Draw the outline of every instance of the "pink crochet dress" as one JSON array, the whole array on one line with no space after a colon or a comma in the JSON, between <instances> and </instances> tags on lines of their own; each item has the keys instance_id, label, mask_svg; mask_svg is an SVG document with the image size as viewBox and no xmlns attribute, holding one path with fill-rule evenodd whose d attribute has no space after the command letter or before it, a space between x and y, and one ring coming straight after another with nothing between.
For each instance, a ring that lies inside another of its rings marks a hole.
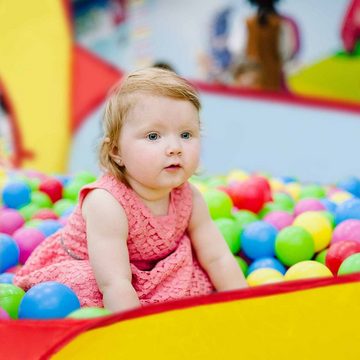
<instances>
[{"instance_id":1,"label":"pink crochet dress","mask_svg":"<svg viewBox=\"0 0 360 360\"><path fill-rule=\"evenodd\" d=\"M129 230L127 242L132 273L132 283L142 304L161 302L186 297L207 294L213 292L213 287L208 277L200 266L194 255L190 239L186 233L192 209L192 191L188 183L172 190L168 214L163 216L154 216L149 209L140 199L134 191L123 184L110 174L106 174L95 182L84 187L80 193L79 204L70 217L66 226L39 245L15 276L14 283L26 290L38 283L49 281L57 281L67 285L73 289L78 296L82 306L103 306L101 293L100 293L89 262L85 222L81 213L81 208L84 198L92 189L99 188L104 189L111 193L124 209L128 218Z\"/></svg>"}]
</instances>

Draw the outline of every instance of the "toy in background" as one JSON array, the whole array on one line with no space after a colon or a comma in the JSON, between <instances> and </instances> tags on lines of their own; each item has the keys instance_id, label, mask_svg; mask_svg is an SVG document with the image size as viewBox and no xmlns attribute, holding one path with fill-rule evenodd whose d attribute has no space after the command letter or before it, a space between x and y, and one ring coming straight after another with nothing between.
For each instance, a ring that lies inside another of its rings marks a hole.
<instances>
[{"instance_id":1,"label":"toy in background","mask_svg":"<svg viewBox=\"0 0 360 360\"><path fill-rule=\"evenodd\" d=\"M349 6L343 21L341 32L341 36L344 48L348 53L353 53L359 45L360 41L360 0L352 0Z\"/></svg>"}]
</instances>

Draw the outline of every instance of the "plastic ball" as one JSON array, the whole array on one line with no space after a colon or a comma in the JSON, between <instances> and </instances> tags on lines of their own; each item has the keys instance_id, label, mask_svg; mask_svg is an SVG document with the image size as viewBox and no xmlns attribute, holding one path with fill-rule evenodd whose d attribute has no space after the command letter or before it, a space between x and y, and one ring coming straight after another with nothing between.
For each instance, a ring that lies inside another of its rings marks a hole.
<instances>
[{"instance_id":1,"label":"plastic ball","mask_svg":"<svg viewBox=\"0 0 360 360\"><path fill-rule=\"evenodd\" d=\"M0 308L0 320L9 320L10 318L9 314L4 310L5 309Z\"/></svg>"},{"instance_id":2,"label":"plastic ball","mask_svg":"<svg viewBox=\"0 0 360 360\"><path fill-rule=\"evenodd\" d=\"M302 213L309 211L323 211L327 209L325 207L320 200L316 199L306 198L307 199L302 199L296 204L295 209L295 216L297 216L301 214Z\"/></svg>"},{"instance_id":3,"label":"plastic ball","mask_svg":"<svg viewBox=\"0 0 360 360\"><path fill-rule=\"evenodd\" d=\"M325 189L321 186L319 185L314 184L310 185L307 185L302 187L300 193L300 199L311 198L321 199L326 197L326 193Z\"/></svg>"},{"instance_id":4,"label":"plastic ball","mask_svg":"<svg viewBox=\"0 0 360 360\"><path fill-rule=\"evenodd\" d=\"M83 171L76 173L74 177L74 180L82 183L85 185L89 183L93 182L96 180L96 176L92 173L88 171Z\"/></svg>"},{"instance_id":5,"label":"plastic ball","mask_svg":"<svg viewBox=\"0 0 360 360\"><path fill-rule=\"evenodd\" d=\"M346 220L351 219L355 219L360 220L360 199L354 198L349 200L348 200L338 206L335 212L335 220L336 224L338 224Z\"/></svg>"},{"instance_id":6,"label":"plastic ball","mask_svg":"<svg viewBox=\"0 0 360 360\"><path fill-rule=\"evenodd\" d=\"M330 242L332 234L332 227L328 219L322 214L318 212L311 211L300 214L294 221L293 225L301 227L308 231L311 235L313 239L315 248L314 247L315 252L319 252L328 246Z\"/></svg>"},{"instance_id":7,"label":"plastic ball","mask_svg":"<svg viewBox=\"0 0 360 360\"><path fill-rule=\"evenodd\" d=\"M279 207L285 211L289 212L293 212L295 204L294 205L294 201L291 196L283 192L278 192L274 194L274 203L279 205Z\"/></svg>"},{"instance_id":8,"label":"plastic ball","mask_svg":"<svg viewBox=\"0 0 360 360\"><path fill-rule=\"evenodd\" d=\"M345 179L339 182L338 181L337 187L348 192L357 197L360 197L360 179L359 179L355 177L349 177Z\"/></svg>"},{"instance_id":9,"label":"plastic ball","mask_svg":"<svg viewBox=\"0 0 360 360\"><path fill-rule=\"evenodd\" d=\"M291 266L301 261L309 260L313 257L314 253L314 242L312 237L310 233L305 229L301 227L295 226L290 226L280 231L277 236L275 242L275 253L276 255L282 263L288 266Z\"/></svg>"},{"instance_id":10,"label":"plastic ball","mask_svg":"<svg viewBox=\"0 0 360 360\"><path fill-rule=\"evenodd\" d=\"M54 220L48 219L50 220L45 220L40 223L36 226L38 230L42 232L43 233L45 237L47 237L53 234L57 231L63 227L63 226L58 220Z\"/></svg>"},{"instance_id":11,"label":"plastic ball","mask_svg":"<svg viewBox=\"0 0 360 360\"><path fill-rule=\"evenodd\" d=\"M40 191L48 195L52 202L54 203L60 199L62 198L63 187L62 183L58 180L54 178L47 178L40 183L39 188Z\"/></svg>"},{"instance_id":12,"label":"plastic ball","mask_svg":"<svg viewBox=\"0 0 360 360\"><path fill-rule=\"evenodd\" d=\"M67 286L57 282L52 281L48 282L44 282L36 285L27 291L22 300L19 307L19 319L53 319L64 318L72 312L80 308L80 303L78 298L74 291Z\"/></svg>"},{"instance_id":13,"label":"plastic ball","mask_svg":"<svg viewBox=\"0 0 360 360\"><path fill-rule=\"evenodd\" d=\"M69 182L63 190L63 198L65 198L74 202L75 202L78 200L78 196L81 189L85 184L82 182L74 180L73 180Z\"/></svg>"},{"instance_id":14,"label":"plastic ball","mask_svg":"<svg viewBox=\"0 0 360 360\"><path fill-rule=\"evenodd\" d=\"M293 280L313 278L332 277L331 271L324 265L319 262L310 260L308 261L303 261L296 264L290 267L285 274L284 278L288 281Z\"/></svg>"},{"instance_id":15,"label":"plastic ball","mask_svg":"<svg viewBox=\"0 0 360 360\"><path fill-rule=\"evenodd\" d=\"M19 212L23 217L26 221L30 220L36 212L40 209L39 205L38 205L34 203L31 203L19 209Z\"/></svg>"},{"instance_id":16,"label":"plastic ball","mask_svg":"<svg viewBox=\"0 0 360 360\"><path fill-rule=\"evenodd\" d=\"M248 269L248 265L247 263L242 257L238 256L234 256L234 257L242 271L244 275L244 277L247 273Z\"/></svg>"},{"instance_id":17,"label":"plastic ball","mask_svg":"<svg viewBox=\"0 0 360 360\"><path fill-rule=\"evenodd\" d=\"M0 307L4 309L8 313L12 319L18 319L18 313L19 305L25 293L22 289L16 286L11 284L1 283L0 286Z\"/></svg>"},{"instance_id":18,"label":"plastic ball","mask_svg":"<svg viewBox=\"0 0 360 360\"><path fill-rule=\"evenodd\" d=\"M357 253L350 256L343 261L338 270L338 275L343 275L360 272L360 253Z\"/></svg>"},{"instance_id":19,"label":"plastic ball","mask_svg":"<svg viewBox=\"0 0 360 360\"><path fill-rule=\"evenodd\" d=\"M3 272L5 273L0 274L0 283L9 284L13 284L13 280L15 275L11 273Z\"/></svg>"},{"instance_id":20,"label":"plastic ball","mask_svg":"<svg viewBox=\"0 0 360 360\"><path fill-rule=\"evenodd\" d=\"M277 234L277 230L274 226L263 221L258 221L249 224L245 227L241 235L242 248L245 255L251 259L256 259L266 257L271 257L274 255L274 251L275 239Z\"/></svg>"},{"instance_id":21,"label":"plastic ball","mask_svg":"<svg viewBox=\"0 0 360 360\"><path fill-rule=\"evenodd\" d=\"M234 182L228 185L226 191L230 196L235 206L239 209L248 210L257 214L263 206L266 201L267 192L263 187L256 182L251 181L251 179L241 182Z\"/></svg>"},{"instance_id":22,"label":"plastic ball","mask_svg":"<svg viewBox=\"0 0 360 360\"><path fill-rule=\"evenodd\" d=\"M331 213L335 213L337 206L337 204L333 202L326 198L324 199L320 199L320 201L324 206L327 211Z\"/></svg>"},{"instance_id":23,"label":"plastic ball","mask_svg":"<svg viewBox=\"0 0 360 360\"><path fill-rule=\"evenodd\" d=\"M36 205L40 208L51 208L52 206L52 202L49 196L46 194L42 192L38 191L34 191L31 195L31 202Z\"/></svg>"},{"instance_id":24,"label":"plastic ball","mask_svg":"<svg viewBox=\"0 0 360 360\"><path fill-rule=\"evenodd\" d=\"M265 216L263 220L268 223L269 223L279 230L281 230L286 227L290 226L294 220L294 218L292 215L285 211L275 211L269 213Z\"/></svg>"},{"instance_id":25,"label":"plastic ball","mask_svg":"<svg viewBox=\"0 0 360 360\"><path fill-rule=\"evenodd\" d=\"M269 268L260 268L250 273L246 279L249 286L253 287L254 286L283 282L284 281L284 277L282 273L277 270Z\"/></svg>"},{"instance_id":26,"label":"plastic ball","mask_svg":"<svg viewBox=\"0 0 360 360\"><path fill-rule=\"evenodd\" d=\"M50 219L54 220L58 219L58 215L53 211L50 209L42 208L44 209L40 209L33 215L33 219L47 220Z\"/></svg>"},{"instance_id":27,"label":"plastic ball","mask_svg":"<svg viewBox=\"0 0 360 360\"><path fill-rule=\"evenodd\" d=\"M325 265L326 261L326 257L327 255L328 249L325 249L321 251L316 255L315 260L315 261L319 262L324 265Z\"/></svg>"},{"instance_id":28,"label":"plastic ball","mask_svg":"<svg viewBox=\"0 0 360 360\"><path fill-rule=\"evenodd\" d=\"M53 209L55 213L59 216L62 216L65 211L70 208L73 208L74 206L74 202L70 200L66 199L60 199L54 204Z\"/></svg>"},{"instance_id":29,"label":"plastic ball","mask_svg":"<svg viewBox=\"0 0 360 360\"><path fill-rule=\"evenodd\" d=\"M332 235L332 243L335 243L341 241L347 240L351 240L359 243L360 245L360 220L353 219L349 219L342 222L338 225L335 228Z\"/></svg>"},{"instance_id":30,"label":"plastic ball","mask_svg":"<svg viewBox=\"0 0 360 360\"><path fill-rule=\"evenodd\" d=\"M241 210L234 212L233 215L234 220L238 228L240 233L247 224L254 222L259 220L259 219L256 214L247 210Z\"/></svg>"},{"instance_id":31,"label":"plastic ball","mask_svg":"<svg viewBox=\"0 0 360 360\"><path fill-rule=\"evenodd\" d=\"M95 318L105 316L112 314L110 311L104 308L90 307L84 307L71 312L67 317L67 318L78 319L84 319Z\"/></svg>"},{"instance_id":32,"label":"plastic ball","mask_svg":"<svg viewBox=\"0 0 360 360\"><path fill-rule=\"evenodd\" d=\"M31 190L29 186L25 182L21 181L14 181L7 183L4 187L2 191L2 200L3 204L9 208L18 209L30 203L31 199Z\"/></svg>"},{"instance_id":33,"label":"plastic ball","mask_svg":"<svg viewBox=\"0 0 360 360\"><path fill-rule=\"evenodd\" d=\"M19 256L20 252L19 247L13 238L5 234L0 234L0 273L1 273L12 267L17 265L19 261Z\"/></svg>"},{"instance_id":34,"label":"plastic ball","mask_svg":"<svg viewBox=\"0 0 360 360\"><path fill-rule=\"evenodd\" d=\"M273 257L269 257L265 258L261 258L256 260L252 263L249 265L247 274L249 274L258 269L263 268L270 268L274 269L278 271L282 274L285 274L286 270L284 266L282 265L280 261Z\"/></svg>"},{"instance_id":35,"label":"plastic ball","mask_svg":"<svg viewBox=\"0 0 360 360\"><path fill-rule=\"evenodd\" d=\"M329 222L332 229L334 229L335 225L335 217L331 212L327 211L320 211L319 213L323 215Z\"/></svg>"},{"instance_id":36,"label":"plastic ball","mask_svg":"<svg viewBox=\"0 0 360 360\"><path fill-rule=\"evenodd\" d=\"M203 195L209 209L210 214L213 220L221 218L231 217L231 213L233 206L232 201L228 194L222 191L214 189L210 189L203 194Z\"/></svg>"},{"instance_id":37,"label":"plastic ball","mask_svg":"<svg viewBox=\"0 0 360 360\"><path fill-rule=\"evenodd\" d=\"M45 238L44 234L40 231L35 228L27 228L25 227L18 230L13 234L13 238L19 246L20 253L19 258L19 263L24 264L33 251Z\"/></svg>"},{"instance_id":38,"label":"plastic ball","mask_svg":"<svg viewBox=\"0 0 360 360\"><path fill-rule=\"evenodd\" d=\"M353 198L352 194L349 193L345 191L337 191L330 195L329 194L329 199L336 204L339 205Z\"/></svg>"},{"instance_id":39,"label":"plastic ball","mask_svg":"<svg viewBox=\"0 0 360 360\"><path fill-rule=\"evenodd\" d=\"M295 182L287 184L286 183L285 189L291 196L295 201L299 200L300 196L301 189L301 185L299 183Z\"/></svg>"},{"instance_id":40,"label":"plastic ball","mask_svg":"<svg viewBox=\"0 0 360 360\"><path fill-rule=\"evenodd\" d=\"M240 250L241 246L240 239L240 232L234 220L227 218L219 218L214 221L217 227L224 238L230 249L230 250L233 254L237 254Z\"/></svg>"},{"instance_id":41,"label":"plastic ball","mask_svg":"<svg viewBox=\"0 0 360 360\"><path fill-rule=\"evenodd\" d=\"M22 215L17 211L13 209L4 209L0 211L0 233L4 233L10 235L11 235L18 229L23 226L25 221Z\"/></svg>"},{"instance_id":42,"label":"plastic ball","mask_svg":"<svg viewBox=\"0 0 360 360\"><path fill-rule=\"evenodd\" d=\"M239 170L235 169L235 170L230 171L227 176L227 179L229 183L233 182L234 181L240 181L240 182L245 180L249 178L249 174L244 171Z\"/></svg>"},{"instance_id":43,"label":"plastic ball","mask_svg":"<svg viewBox=\"0 0 360 360\"><path fill-rule=\"evenodd\" d=\"M340 241L331 245L327 252L325 265L331 270L333 274L337 274L339 268L343 261L350 256L356 253L360 253L360 243L353 241Z\"/></svg>"}]
</instances>

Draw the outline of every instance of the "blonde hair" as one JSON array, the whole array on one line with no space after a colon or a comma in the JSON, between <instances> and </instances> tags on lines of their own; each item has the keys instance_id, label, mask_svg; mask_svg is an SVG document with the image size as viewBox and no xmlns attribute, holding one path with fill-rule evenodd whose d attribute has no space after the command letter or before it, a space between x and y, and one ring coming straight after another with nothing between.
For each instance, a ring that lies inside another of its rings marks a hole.
<instances>
[{"instance_id":1,"label":"blonde hair","mask_svg":"<svg viewBox=\"0 0 360 360\"><path fill-rule=\"evenodd\" d=\"M100 166L126 184L125 172L125 168L116 163L112 155L116 150L118 146L118 141L123 124L129 112L136 104L141 94L149 94L157 96L163 96L175 99L188 101L192 103L199 112L201 107L198 92L189 82L172 71L156 68L148 68L130 73L121 80L111 91L106 104L103 120L103 124L104 136L100 144L99 156Z\"/></svg>"}]
</instances>

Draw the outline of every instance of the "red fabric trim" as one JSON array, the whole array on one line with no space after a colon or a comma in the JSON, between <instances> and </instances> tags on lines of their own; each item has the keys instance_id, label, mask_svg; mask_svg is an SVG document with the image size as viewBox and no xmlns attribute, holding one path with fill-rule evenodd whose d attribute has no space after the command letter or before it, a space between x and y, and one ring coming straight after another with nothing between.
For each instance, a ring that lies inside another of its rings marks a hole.
<instances>
[{"instance_id":1,"label":"red fabric trim","mask_svg":"<svg viewBox=\"0 0 360 360\"><path fill-rule=\"evenodd\" d=\"M196 306L213 304L238 300L255 298L265 296L276 295L316 288L351 283L360 281L360 273L333 278L306 279L266 285L240 290L217 293L205 296L184 299L171 302L149 305L141 308L104 317L95 319L83 320L68 320L46 321L49 326L48 331L51 332L51 327L55 330L59 327L63 328L66 324L75 331L68 331L61 336L59 333L58 340L52 339L51 344L45 342L44 350L42 358L46 359L59 350L79 334L87 330L109 325L122 321L173 310L183 309ZM25 324L32 322L34 331L39 332L37 327L38 321L19 321ZM50 335L47 333L40 338Z\"/></svg>"},{"instance_id":2,"label":"red fabric trim","mask_svg":"<svg viewBox=\"0 0 360 360\"><path fill-rule=\"evenodd\" d=\"M201 91L207 93L242 98L289 104L294 105L322 108L329 110L336 110L359 114L360 114L360 105L359 103L313 97L302 96L289 93L268 92L264 91L243 89L219 84L212 84L194 80L196 81L190 81Z\"/></svg>"}]
</instances>

